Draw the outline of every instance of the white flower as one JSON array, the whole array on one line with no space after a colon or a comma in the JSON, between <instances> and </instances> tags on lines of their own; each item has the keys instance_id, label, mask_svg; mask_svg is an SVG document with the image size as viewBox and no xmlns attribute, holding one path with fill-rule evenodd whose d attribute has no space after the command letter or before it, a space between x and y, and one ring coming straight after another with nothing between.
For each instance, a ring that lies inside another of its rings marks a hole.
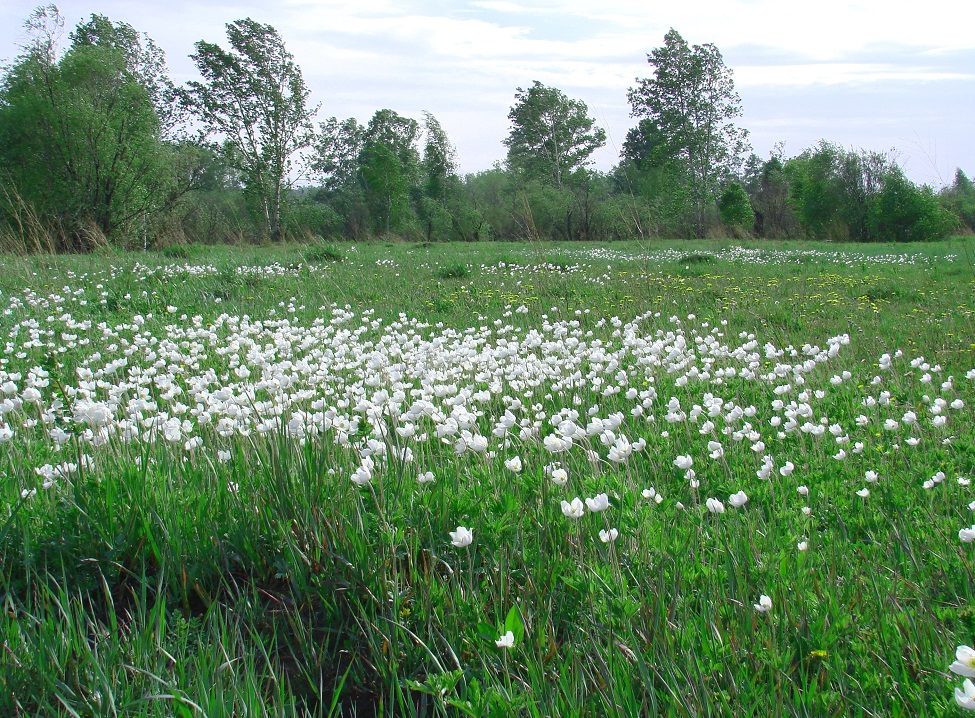
<instances>
[{"instance_id":1,"label":"white flower","mask_svg":"<svg viewBox=\"0 0 975 718\"><path fill-rule=\"evenodd\" d=\"M501 636L495 642L497 647L510 649L513 648L515 639L513 632L509 630Z\"/></svg>"},{"instance_id":2,"label":"white flower","mask_svg":"<svg viewBox=\"0 0 975 718\"><path fill-rule=\"evenodd\" d=\"M706 502L706 506L709 512L713 514L720 514L724 513L725 509L724 505L721 501L716 498L708 498Z\"/></svg>"},{"instance_id":3,"label":"white flower","mask_svg":"<svg viewBox=\"0 0 975 718\"><path fill-rule=\"evenodd\" d=\"M764 613L769 611L772 607L772 600L768 595L762 594L760 597L759 602L753 605L756 611Z\"/></svg>"},{"instance_id":4,"label":"white flower","mask_svg":"<svg viewBox=\"0 0 975 718\"><path fill-rule=\"evenodd\" d=\"M802 541L798 542L797 547L799 551L806 551L808 548L808 543L805 541Z\"/></svg>"},{"instance_id":5,"label":"white flower","mask_svg":"<svg viewBox=\"0 0 975 718\"><path fill-rule=\"evenodd\" d=\"M868 497L870 493L869 489L865 488L862 488L855 493L862 498L864 498Z\"/></svg>"},{"instance_id":6,"label":"white flower","mask_svg":"<svg viewBox=\"0 0 975 718\"><path fill-rule=\"evenodd\" d=\"M975 542L975 524L970 528L964 528L959 530L958 534L961 541L966 543L970 543ZM975 674L972 675L975 677Z\"/></svg>"},{"instance_id":7,"label":"white flower","mask_svg":"<svg viewBox=\"0 0 975 718\"><path fill-rule=\"evenodd\" d=\"M797 492L802 496L808 496L809 494L809 489L806 485L802 485L798 487L797 488Z\"/></svg>"},{"instance_id":8,"label":"white flower","mask_svg":"<svg viewBox=\"0 0 975 718\"><path fill-rule=\"evenodd\" d=\"M956 702L959 707L969 710L975 711L975 686L970 679L966 678L963 683L963 689L956 688L954 693Z\"/></svg>"},{"instance_id":9,"label":"white flower","mask_svg":"<svg viewBox=\"0 0 975 718\"><path fill-rule=\"evenodd\" d=\"M869 470L865 472L865 480L870 483L876 483L879 478L879 474L873 470Z\"/></svg>"},{"instance_id":10,"label":"white flower","mask_svg":"<svg viewBox=\"0 0 975 718\"><path fill-rule=\"evenodd\" d=\"M779 472L783 477L787 477L792 474L795 468L794 464L788 461L779 469Z\"/></svg>"},{"instance_id":11,"label":"white flower","mask_svg":"<svg viewBox=\"0 0 975 718\"><path fill-rule=\"evenodd\" d=\"M569 450L572 445L572 439L560 437L553 434L554 435L547 435L543 441L545 448L552 453L561 453Z\"/></svg>"},{"instance_id":12,"label":"white flower","mask_svg":"<svg viewBox=\"0 0 975 718\"><path fill-rule=\"evenodd\" d=\"M22 499L29 499L36 495L37 491L36 489L23 489L20 495Z\"/></svg>"},{"instance_id":13,"label":"white flower","mask_svg":"<svg viewBox=\"0 0 975 718\"><path fill-rule=\"evenodd\" d=\"M644 499L656 501L657 505L663 501L663 496L652 487L642 490L642 495Z\"/></svg>"},{"instance_id":14,"label":"white flower","mask_svg":"<svg viewBox=\"0 0 975 718\"><path fill-rule=\"evenodd\" d=\"M608 530L600 530L599 533L600 540L604 543L612 543L618 538L619 532L616 528L612 528Z\"/></svg>"},{"instance_id":15,"label":"white flower","mask_svg":"<svg viewBox=\"0 0 975 718\"><path fill-rule=\"evenodd\" d=\"M418 483L427 483L432 482L436 479L432 471L428 471L419 473L418 478Z\"/></svg>"},{"instance_id":16,"label":"white flower","mask_svg":"<svg viewBox=\"0 0 975 718\"><path fill-rule=\"evenodd\" d=\"M570 518L579 518L583 516L585 511L585 506L580 498L576 497L570 502L563 500L561 502L561 508L564 515Z\"/></svg>"},{"instance_id":17,"label":"white flower","mask_svg":"<svg viewBox=\"0 0 975 718\"><path fill-rule=\"evenodd\" d=\"M712 459L718 459L724 457L724 450L722 446L719 442L713 441L708 441L708 447L709 454Z\"/></svg>"},{"instance_id":18,"label":"white flower","mask_svg":"<svg viewBox=\"0 0 975 718\"><path fill-rule=\"evenodd\" d=\"M473 435L467 442L469 448L476 453L483 453L487 450L488 444L487 438L479 434L477 435Z\"/></svg>"},{"instance_id":19,"label":"white flower","mask_svg":"<svg viewBox=\"0 0 975 718\"><path fill-rule=\"evenodd\" d=\"M957 647L956 652L956 660L949 666L949 670L959 675L971 678L975 676L975 650L967 645L962 645Z\"/></svg>"},{"instance_id":20,"label":"white flower","mask_svg":"<svg viewBox=\"0 0 975 718\"><path fill-rule=\"evenodd\" d=\"M748 497L743 490L729 496L729 502L733 507L737 508L742 506L748 501Z\"/></svg>"},{"instance_id":21,"label":"white flower","mask_svg":"<svg viewBox=\"0 0 975 718\"><path fill-rule=\"evenodd\" d=\"M468 546L473 542L473 535L471 530L459 525L455 531L450 532L451 542L453 546L460 548Z\"/></svg>"},{"instance_id":22,"label":"white flower","mask_svg":"<svg viewBox=\"0 0 975 718\"><path fill-rule=\"evenodd\" d=\"M687 470L691 468L693 464L693 460L691 456L687 455L678 455L673 463L676 467L682 470Z\"/></svg>"},{"instance_id":23,"label":"white flower","mask_svg":"<svg viewBox=\"0 0 975 718\"><path fill-rule=\"evenodd\" d=\"M586 498L585 502L590 511L595 513L607 510L610 506L607 493L601 493L592 498Z\"/></svg>"},{"instance_id":24,"label":"white flower","mask_svg":"<svg viewBox=\"0 0 975 718\"><path fill-rule=\"evenodd\" d=\"M801 508L801 512L806 516L810 516L812 511L810 507L808 506L804 506Z\"/></svg>"},{"instance_id":25,"label":"white flower","mask_svg":"<svg viewBox=\"0 0 975 718\"><path fill-rule=\"evenodd\" d=\"M509 459L504 462L506 468L515 473L520 473L523 467L522 462L519 456L516 456L510 459Z\"/></svg>"},{"instance_id":26,"label":"white flower","mask_svg":"<svg viewBox=\"0 0 975 718\"><path fill-rule=\"evenodd\" d=\"M351 476L351 480L356 484L360 486L367 484L372 480L372 470L365 465L360 465Z\"/></svg>"},{"instance_id":27,"label":"white flower","mask_svg":"<svg viewBox=\"0 0 975 718\"><path fill-rule=\"evenodd\" d=\"M560 467L552 470L550 476L552 481L559 486L565 486L568 480L568 475L566 469Z\"/></svg>"}]
</instances>

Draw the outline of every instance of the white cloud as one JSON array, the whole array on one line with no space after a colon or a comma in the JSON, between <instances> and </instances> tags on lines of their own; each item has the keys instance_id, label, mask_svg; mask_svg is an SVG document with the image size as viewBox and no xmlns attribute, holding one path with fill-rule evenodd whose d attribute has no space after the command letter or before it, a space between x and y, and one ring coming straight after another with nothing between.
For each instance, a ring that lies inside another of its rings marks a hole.
<instances>
[{"instance_id":1,"label":"white cloud","mask_svg":"<svg viewBox=\"0 0 975 718\"><path fill-rule=\"evenodd\" d=\"M355 116L363 123L382 106L416 117L425 109L436 113L457 146L464 170L484 169L503 156L508 113L516 88L538 80L586 102L616 144L598 153L598 167L609 169L631 121L625 93L637 78L652 74L645 54L662 43L664 34L673 26L692 44L715 43L731 67L747 113L742 124L753 127L757 150L776 131L797 152L812 130L795 111L792 119L778 116L783 104L814 97L819 136L830 136L830 123L846 128L843 140L864 145L888 140L891 133L872 132L883 123L899 122L901 137L917 133L942 137L941 147L960 148L957 163L975 167L975 153L960 122L940 120L975 114L975 38L957 0L928 0L922 8L905 0L821 0L814 5L768 0L698 0L682 3L574 0L299 0L211 3L171 0L164 5L146 0L102 0L97 11L147 32L166 50L175 79L183 82L195 73L188 56L196 39L225 43L224 23L247 16L274 25L295 57L324 116ZM850 128L849 90L876 95L877 103L854 110L864 121L855 134ZM0 10L0 19L27 17L38 0L8 0ZM92 12L87 0L62 0L59 5L71 25ZM0 23L0 57L14 55L19 25ZM906 111L923 86L941 88L914 101L932 109L922 120Z\"/></svg>"},{"instance_id":2,"label":"white cloud","mask_svg":"<svg viewBox=\"0 0 975 718\"><path fill-rule=\"evenodd\" d=\"M811 63L803 64L768 66L744 66L735 69L735 80L738 87L782 85L792 87L815 84L829 85L844 84L859 84L881 82L901 82L969 80L975 79L975 75L969 73L951 72L929 67L902 67L887 63Z\"/></svg>"}]
</instances>

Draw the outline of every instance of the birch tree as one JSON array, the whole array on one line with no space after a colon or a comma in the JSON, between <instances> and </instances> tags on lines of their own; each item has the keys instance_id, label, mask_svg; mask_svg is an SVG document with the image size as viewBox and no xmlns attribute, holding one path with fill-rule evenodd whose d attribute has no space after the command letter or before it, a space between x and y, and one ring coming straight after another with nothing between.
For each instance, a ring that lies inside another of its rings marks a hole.
<instances>
[{"instance_id":1,"label":"birch tree","mask_svg":"<svg viewBox=\"0 0 975 718\"><path fill-rule=\"evenodd\" d=\"M516 102L509 112L511 129L504 143L508 150L507 162L510 167L532 179L544 178L560 189L574 171L587 165L591 154L606 143L606 132L595 124L595 120L589 116L587 105L582 101L570 99L559 90L536 81L526 90L518 87L515 97Z\"/></svg>"},{"instance_id":2,"label":"birch tree","mask_svg":"<svg viewBox=\"0 0 975 718\"><path fill-rule=\"evenodd\" d=\"M684 171L693 207L695 232L701 237L705 233L707 213L712 208L723 179L736 174L748 147L746 130L736 127L732 120L742 115L740 98L735 91L732 70L725 65L721 53L713 44L690 45L673 28L664 37L664 45L648 53L648 63L654 67L654 76L638 80L628 93L632 116L642 120L629 134L626 143L628 158L638 162L645 157L655 166L676 162Z\"/></svg>"},{"instance_id":3,"label":"birch tree","mask_svg":"<svg viewBox=\"0 0 975 718\"><path fill-rule=\"evenodd\" d=\"M246 192L254 201L267 235L273 240L280 239L283 196L295 167L292 159L297 152L310 146L314 135L311 120L319 108L308 106L309 93L300 69L286 49L282 38L273 27L247 18L228 24L226 28L230 49L226 51L218 45L202 41L195 43L196 52L191 56L204 80L188 82L183 95L188 107L203 120L209 131L222 136L232 150L229 154L230 163L242 174Z\"/></svg>"}]
</instances>

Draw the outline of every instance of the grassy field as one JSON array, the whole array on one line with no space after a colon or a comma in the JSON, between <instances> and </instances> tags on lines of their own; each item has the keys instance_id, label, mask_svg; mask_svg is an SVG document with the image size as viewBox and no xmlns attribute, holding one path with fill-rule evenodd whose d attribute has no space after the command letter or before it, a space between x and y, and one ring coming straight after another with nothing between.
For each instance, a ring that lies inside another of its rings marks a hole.
<instances>
[{"instance_id":1,"label":"grassy field","mask_svg":"<svg viewBox=\"0 0 975 718\"><path fill-rule=\"evenodd\" d=\"M225 248L179 247L162 254L4 259L0 282L0 716L746 716L947 716L964 714L952 695L963 679L948 670L958 646L975 642L973 555L975 548L975 248L971 239L919 246L751 243L356 245Z\"/></svg>"}]
</instances>

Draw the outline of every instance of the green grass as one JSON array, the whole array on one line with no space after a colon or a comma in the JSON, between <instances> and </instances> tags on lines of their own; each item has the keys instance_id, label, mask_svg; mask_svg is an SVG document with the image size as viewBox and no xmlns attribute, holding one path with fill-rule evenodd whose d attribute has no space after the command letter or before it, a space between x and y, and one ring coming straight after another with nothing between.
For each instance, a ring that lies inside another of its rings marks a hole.
<instances>
[{"instance_id":1,"label":"green grass","mask_svg":"<svg viewBox=\"0 0 975 718\"><path fill-rule=\"evenodd\" d=\"M957 715L949 666L956 646L975 641L972 548L957 533L972 523L973 489L956 478L975 479L975 380L975 278L966 239L935 245L842 246L714 242L592 245L496 244L444 245L376 244L193 249L183 253L5 259L0 288L0 364L1 401L21 397L32 380L43 398L0 410L14 436L0 446L0 711L1 715L255 716ZM621 425L554 455L542 440L558 431L557 411L576 409L583 430L593 416ZM119 428L92 444L100 420L85 414L86 398L109 405L115 419L140 410L137 442ZM835 355L803 373L771 381L743 378L752 350L759 374L802 362L843 334ZM779 438L774 400L810 405L812 413ZM608 493L610 509L568 519L560 502ZM494 457L454 448L463 428L487 438ZM609 446L621 435L647 445L619 464L609 459ZM667 368L678 334L695 353L691 365ZM349 479L379 445L386 448L362 487ZM841 428L849 443L802 431L823 419ZM493 434L507 408L530 432ZM45 488L36 467L78 464ZM946 426L932 426L932 402L939 397L964 404L943 409ZM693 456L696 488L673 463L678 455ZM222 431L219 418L245 416L249 431ZM450 545L458 525L474 531L469 547ZM756 477L764 452L774 458L770 481ZM298 410L320 429L287 428ZM545 471L555 461L568 471L562 487ZM676 397L685 418L667 421L670 397ZM413 418L405 413L422 397L433 407ZM494 644L509 629L516 637L510 650ZM734 509L727 498L741 489L749 502ZM729 402L755 414L727 419ZM166 439L163 421L189 422ZM711 496L725 503L723 515L704 508ZM768 613L753 608L763 593L773 600ZM717 439L725 455L710 459L708 441ZM711 396L725 399L725 408L710 417ZM599 531L618 529L617 541L603 544ZM460 424L441 441L451 410ZM766 445L756 451L745 421ZM900 349L888 370L877 364Z\"/></svg>"}]
</instances>

